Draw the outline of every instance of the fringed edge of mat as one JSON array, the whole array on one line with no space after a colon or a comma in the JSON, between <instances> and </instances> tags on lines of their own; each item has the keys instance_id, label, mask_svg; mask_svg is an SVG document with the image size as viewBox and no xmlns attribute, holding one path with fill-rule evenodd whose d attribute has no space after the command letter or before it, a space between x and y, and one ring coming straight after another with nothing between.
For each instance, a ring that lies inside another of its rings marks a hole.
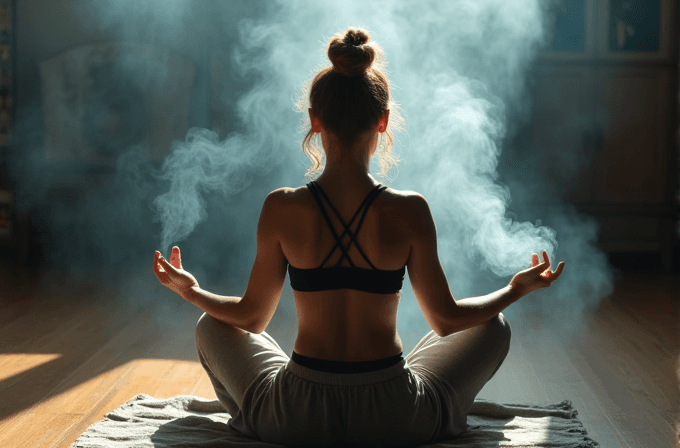
<instances>
[{"instance_id":1,"label":"fringed edge of mat","mask_svg":"<svg viewBox=\"0 0 680 448\"><path fill-rule=\"evenodd\" d=\"M481 399L477 399L473 404L469 413L470 414L500 418L504 418L518 416L527 417L555 416L573 419L578 415L578 411L572 407L572 402L569 400L565 400L559 403L546 405L516 404L501 404Z\"/></svg>"}]
</instances>

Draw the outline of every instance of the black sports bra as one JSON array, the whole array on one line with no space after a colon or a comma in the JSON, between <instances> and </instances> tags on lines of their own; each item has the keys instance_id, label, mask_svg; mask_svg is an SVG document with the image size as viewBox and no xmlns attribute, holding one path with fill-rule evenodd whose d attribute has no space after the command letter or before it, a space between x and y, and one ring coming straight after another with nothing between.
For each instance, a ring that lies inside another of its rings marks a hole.
<instances>
[{"instance_id":1,"label":"black sports bra","mask_svg":"<svg viewBox=\"0 0 680 448\"><path fill-rule=\"evenodd\" d=\"M378 195L388 187L379 184L368 194L348 224L346 225L321 188L313 181L307 185L322 213L337 243L318 268L308 269L298 269L289 264L288 269L292 289L299 291L318 291L342 289L350 289L368 292L390 294L401 290L405 272L405 266L398 270L382 270L376 269L360 248L355 238L362 224L369 206ZM369 264L372 269L357 268L348 256L347 250L352 241L359 252ZM326 200L345 229L342 235L338 236L321 201L321 195ZM338 246L344 255L334 267L324 268L323 267L335 250ZM349 228L363 207L363 212L354 234ZM342 245L342 239L345 234L349 234L351 240L346 249ZM339 266L343 259L347 257L350 267Z\"/></svg>"}]
</instances>

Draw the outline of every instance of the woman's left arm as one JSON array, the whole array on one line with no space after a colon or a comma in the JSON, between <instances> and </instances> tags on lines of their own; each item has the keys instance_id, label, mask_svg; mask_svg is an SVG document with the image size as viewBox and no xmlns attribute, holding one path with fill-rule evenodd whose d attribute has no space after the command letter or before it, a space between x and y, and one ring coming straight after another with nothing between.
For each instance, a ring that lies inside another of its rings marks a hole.
<instances>
[{"instance_id":1,"label":"woman's left arm","mask_svg":"<svg viewBox=\"0 0 680 448\"><path fill-rule=\"evenodd\" d=\"M245 330L250 331L249 327L250 316L243 316L242 307L238 305L242 299L240 297L224 296L217 295L202 289L197 285L186 290L182 296L185 300L198 307L211 316L220 321Z\"/></svg>"},{"instance_id":2,"label":"woman's left arm","mask_svg":"<svg viewBox=\"0 0 680 448\"><path fill-rule=\"evenodd\" d=\"M246 330L247 325L241 311L241 307L237 306L242 298L236 297L220 296L201 289L193 275L183 269L179 246L172 247L170 262L163 258L160 252L156 251L154 261L154 271L157 277L162 284L178 294L185 300L201 309L210 315L221 321Z\"/></svg>"},{"instance_id":3,"label":"woman's left arm","mask_svg":"<svg viewBox=\"0 0 680 448\"><path fill-rule=\"evenodd\" d=\"M285 189L278 189L268 195L262 208L257 229L257 253L247 289L243 297L220 296L201 289L195 278L182 267L180 252L177 246L173 247L170 263L156 251L154 262L154 271L160 282L216 319L247 331L258 334L263 332L271 319L278 304L285 280L287 263L279 242L279 235L277 223L283 210L281 206Z\"/></svg>"}]
</instances>

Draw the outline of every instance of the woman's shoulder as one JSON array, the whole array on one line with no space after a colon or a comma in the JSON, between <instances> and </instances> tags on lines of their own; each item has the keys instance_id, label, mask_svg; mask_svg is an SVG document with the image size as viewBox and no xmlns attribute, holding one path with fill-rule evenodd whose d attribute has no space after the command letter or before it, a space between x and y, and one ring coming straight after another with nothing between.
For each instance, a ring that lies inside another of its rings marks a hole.
<instances>
[{"instance_id":1,"label":"woman's shoulder","mask_svg":"<svg viewBox=\"0 0 680 448\"><path fill-rule=\"evenodd\" d=\"M408 199L416 196L420 196L423 197L418 192L411 190L399 190L388 187L385 191L385 193L388 193L395 197L404 199Z\"/></svg>"},{"instance_id":2,"label":"woman's shoulder","mask_svg":"<svg viewBox=\"0 0 680 448\"><path fill-rule=\"evenodd\" d=\"M396 223L405 219L416 218L422 214L427 215L430 211L427 201L420 193L412 190L400 190L388 187L376 199L370 207L384 214L384 216ZM318 206L307 187L303 185L298 187L282 187L275 190L270 193L281 216L302 216L311 211L316 214ZM357 204L361 199L353 201Z\"/></svg>"},{"instance_id":3,"label":"woman's shoulder","mask_svg":"<svg viewBox=\"0 0 680 448\"><path fill-rule=\"evenodd\" d=\"M303 192L305 185L300 187L281 187L271 191L267 197L267 200L273 201L279 203L285 203L289 204L293 201L299 199Z\"/></svg>"},{"instance_id":4,"label":"woman's shoulder","mask_svg":"<svg viewBox=\"0 0 680 448\"><path fill-rule=\"evenodd\" d=\"M271 192L270 194L281 200L290 201L305 199L310 195L309 190L306 185L304 185L297 187L281 187ZM424 197L418 192L411 190L398 190L388 186L381 194L380 196L389 198L397 202L408 203L420 200L424 200Z\"/></svg>"}]
</instances>

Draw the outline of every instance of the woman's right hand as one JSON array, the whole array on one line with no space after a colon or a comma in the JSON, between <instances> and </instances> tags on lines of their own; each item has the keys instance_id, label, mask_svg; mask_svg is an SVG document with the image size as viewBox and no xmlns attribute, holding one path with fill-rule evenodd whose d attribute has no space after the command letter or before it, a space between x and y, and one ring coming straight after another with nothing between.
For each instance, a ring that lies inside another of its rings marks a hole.
<instances>
[{"instance_id":1,"label":"woman's right hand","mask_svg":"<svg viewBox=\"0 0 680 448\"><path fill-rule=\"evenodd\" d=\"M562 260L555 271L550 271L550 261L547 252L543 251L544 262L539 265L539 258L535 252L532 256L532 264L529 268L519 272L513 277L509 284L512 290L516 291L522 296L536 290L550 286L560 275L564 267L564 263Z\"/></svg>"}]
</instances>

